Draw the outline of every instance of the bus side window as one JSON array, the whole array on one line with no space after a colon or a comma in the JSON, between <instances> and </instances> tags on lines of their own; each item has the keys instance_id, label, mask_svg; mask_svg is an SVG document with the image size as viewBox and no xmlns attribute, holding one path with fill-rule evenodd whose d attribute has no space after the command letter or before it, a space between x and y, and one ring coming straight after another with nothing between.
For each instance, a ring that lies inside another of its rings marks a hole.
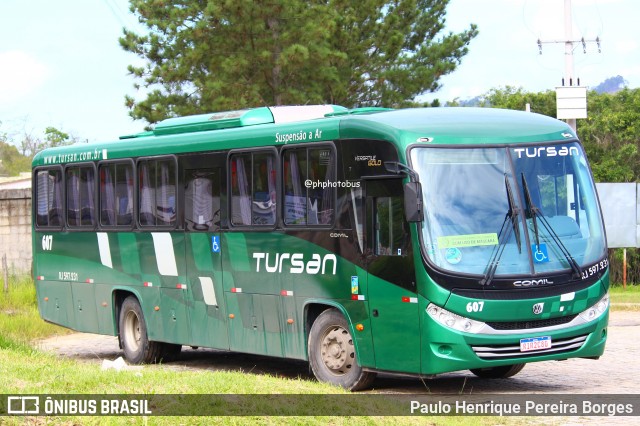
<instances>
[{"instance_id":1,"label":"bus side window","mask_svg":"<svg viewBox=\"0 0 640 426\"><path fill-rule=\"evenodd\" d=\"M186 180L185 203L185 229L196 231L210 231L219 229L220 223L220 178L218 170L208 169L201 170L191 170L187 171Z\"/></svg>"},{"instance_id":2,"label":"bus side window","mask_svg":"<svg viewBox=\"0 0 640 426\"><path fill-rule=\"evenodd\" d=\"M163 227L174 226L176 223L176 169L175 162L171 159L154 159L140 161L138 169L139 177L139 222L141 226L158 226Z\"/></svg>"},{"instance_id":3,"label":"bus side window","mask_svg":"<svg viewBox=\"0 0 640 426\"><path fill-rule=\"evenodd\" d=\"M46 170L39 170L36 174L36 227L58 227L62 225L62 208L63 204L62 197L62 171L59 169L50 169Z\"/></svg>"},{"instance_id":4,"label":"bus side window","mask_svg":"<svg viewBox=\"0 0 640 426\"><path fill-rule=\"evenodd\" d=\"M129 226L132 224L133 212L133 168L131 163L109 163L107 164L101 164L99 168L100 184L100 224L103 226Z\"/></svg>"},{"instance_id":5,"label":"bus side window","mask_svg":"<svg viewBox=\"0 0 640 426\"><path fill-rule=\"evenodd\" d=\"M231 223L236 226L265 225L273 226L276 222L276 161L275 152L257 152L240 153L230 155L231 185Z\"/></svg>"},{"instance_id":6,"label":"bus side window","mask_svg":"<svg viewBox=\"0 0 640 426\"><path fill-rule=\"evenodd\" d=\"M275 155L270 153L253 153L253 171L252 175L253 191L253 197L251 207L253 225L274 225L276 220L276 163Z\"/></svg>"},{"instance_id":7,"label":"bus side window","mask_svg":"<svg viewBox=\"0 0 640 426\"><path fill-rule=\"evenodd\" d=\"M91 165L85 166L72 166L67 168L66 173L66 188L67 222L70 227L93 227L96 223L95 194L95 168Z\"/></svg>"},{"instance_id":8,"label":"bus side window","mask_svg":"<svg viewBox=\"0 0 640 426\"><path fill-rule=\"evenodd\" d=\"M284 224L289 225L330 225L334 222L335 210L335 156L329 147L306 147L302 148L287 149L283 154L284 198Z\"/></svg>"},{"instance_id":9,"label":"bus side window","mask_svg":"<svg viewBox=\"0 0 640 426\"><path fill-rule=\"evenodd\" d=\"M307 222L307 216L306 189L303 184L307 179L306 154L306 149L292 149L285 152L284 167L284 221L286 225L305 225Z\"/></svg>"}]
</instances>

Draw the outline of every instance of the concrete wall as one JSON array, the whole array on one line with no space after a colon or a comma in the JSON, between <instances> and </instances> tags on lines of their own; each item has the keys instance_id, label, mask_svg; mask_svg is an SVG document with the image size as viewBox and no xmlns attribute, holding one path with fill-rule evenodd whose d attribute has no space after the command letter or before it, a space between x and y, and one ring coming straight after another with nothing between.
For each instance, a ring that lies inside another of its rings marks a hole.
<instances>
[{"instance_id":1,"label":"concrete wall","mask_svg":"<svg viewBox=\"0 0 640 426\"><path fill-rule=\"evenodd\" d=\"M0 191L0 258L6 254L10 274L30 274L32 262L31 223L31 189L4 189Z\"/></svg>"}]
</instances>

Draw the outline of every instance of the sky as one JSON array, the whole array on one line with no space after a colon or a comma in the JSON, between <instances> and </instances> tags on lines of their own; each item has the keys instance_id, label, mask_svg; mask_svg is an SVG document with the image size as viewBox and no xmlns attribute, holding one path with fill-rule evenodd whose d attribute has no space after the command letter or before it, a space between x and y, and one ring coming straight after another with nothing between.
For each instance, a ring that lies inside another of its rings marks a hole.
<instances>
[{"instance_id":1,"label":"sky","mask_svg":"<svg viewBox=\"0 0 640 426\"><path fill-rule=\"evenodd\" d=\"M135 16L129 12L128 0L0 0L0 133L7 133L17 141L24 133L41 138L46 127L53 126L84 141L104 141L144 130L145 121L132 121L124 104L125 95L142 97L133 87L135 80L126 72L129 64L141 65L141 59L121 49L118 43L123 27L143 31ZM472 98L494 88L510 85L534 92L554 89L561 84L565 66L564 44L551 42L565 40L564 17L564 0L451 0L447 9L446 31L460 32L473 23L478 24L479 34L470 44L468 53L457 70L439 80L443 87L438 92L422 96L421 100L439 99L443 101ZM595 42L588 42L584 54L581 43L574 44L574 73L583 85L594 87L609 77L621 75L632 89L640 86L640 0L571 0L573 40L601 40L601 53ZM541 55L537 43L538 38L544 42Z\"/></svg>"}]
</instances>

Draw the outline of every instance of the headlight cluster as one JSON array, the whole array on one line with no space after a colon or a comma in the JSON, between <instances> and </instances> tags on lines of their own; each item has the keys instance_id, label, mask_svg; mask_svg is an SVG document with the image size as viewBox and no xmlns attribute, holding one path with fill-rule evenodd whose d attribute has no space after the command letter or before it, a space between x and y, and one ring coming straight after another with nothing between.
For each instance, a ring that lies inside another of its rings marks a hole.
<instances>
[{"instance_id":1,"label":"headlight cluster","mask_svg":"<svg viewBox=\"0 0 640 426\"><path fill-rule=\"evenodd\" d=\"M596 304L589 308L579 314L582 319L587 322L593 321L601 316L605 312L609 305L609 293L607 292Z\"/></svg>"},{"instance_id":2,"label":"headlight cluster","mask_svg":"<svg viewBox=\"0 0 640 426\"><path fill-rule=\"evenodd\" d=\"M470 333L477 333L487 325L483 322L477 321L457 315L433 304L429 304L426 309L426 312L435 320L445 326L460 331Z\"/></svg>"}]
</instances>

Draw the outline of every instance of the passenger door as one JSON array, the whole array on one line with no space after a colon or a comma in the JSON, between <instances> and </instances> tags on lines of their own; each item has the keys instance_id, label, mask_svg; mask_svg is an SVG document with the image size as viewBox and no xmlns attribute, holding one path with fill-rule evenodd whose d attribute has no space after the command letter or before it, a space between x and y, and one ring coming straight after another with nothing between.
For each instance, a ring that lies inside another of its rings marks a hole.
<instances>
[{"instance_id":1,"label":"passenger door","mask_svg":"<svg viewBox=\"0 0 640 426\"><path fill-rule=\"evenodd\" d=\"M365 185L366 195L366 244L369 305L375 356L376 367L382 370L416 372L420 372L420 341L419 308L416 291L416 282L409 224L405 221L402 180L397 178L385 179L367 180Z\"/></svg>"},{"instance_id":2,"label":"passenger door","mask_svg":"<svg viewBox=\"0 0 640 426\"><path fill-rule=\"evenodd\" d=\"M189 169L184 171L184 197L185 247L188 278L187 298L190 306L191 345L226 349L229 348L226 311L223 292L222 255L223 249L220 231L221 210L221 169L209 166L205 168Z\"/></svg>"}]
</instances>

